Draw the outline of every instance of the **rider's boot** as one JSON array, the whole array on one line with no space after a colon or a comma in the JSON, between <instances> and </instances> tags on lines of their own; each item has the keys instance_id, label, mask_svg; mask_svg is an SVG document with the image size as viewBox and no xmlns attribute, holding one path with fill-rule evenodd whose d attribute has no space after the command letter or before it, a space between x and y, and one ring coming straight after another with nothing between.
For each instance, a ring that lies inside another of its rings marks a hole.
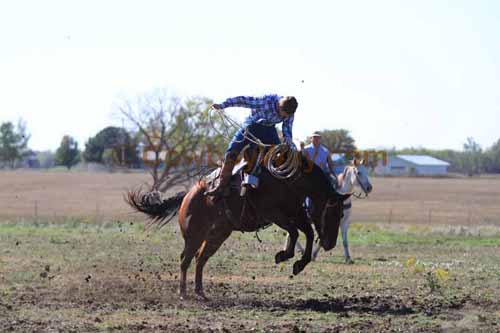
<instances>
[{"instance_id":1,"label":"rider's boot","mask_svg":"<svg viewBox=\"0 0 500 333\"><path fill-rule=\"evenodd\" d=\"M226 194L228 187L232 174L233 169L235 165L237 156L234 152L230 152L226 154L224 162L221 168L219 184L211 190L205 192L206 195L215 196Z\"/></svg>"}]
</instances>

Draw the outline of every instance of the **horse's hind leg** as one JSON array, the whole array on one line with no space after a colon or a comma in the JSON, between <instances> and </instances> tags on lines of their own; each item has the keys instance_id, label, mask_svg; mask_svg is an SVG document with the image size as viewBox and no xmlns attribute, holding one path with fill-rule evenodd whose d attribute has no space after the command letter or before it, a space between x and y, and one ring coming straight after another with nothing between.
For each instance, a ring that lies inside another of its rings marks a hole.
<instances>
[{"instance_id":1,"label":"horse's hind leg","mask_svg":"<svg viewBox=\"0 0 500 333\"><path fill-rule=\"evenodd\" d=\"M216 252L227 238L228 238L232 231L231 226L225 223L218 225L213 229L212 229L200 248L196 256L195 286L195 293L203 300L208 300L204 293L203 288L203 270L206 263L211 256L216 253Z\"/></svg>"},{"instance_id":2,"label":"horse's hind leg","mask_svg":"<svg viewBox=\"0 0 500 333\"><path fill-rule=\"evenodd\" d=\"M190 216L187 216L181 225L181 230L183 235L184 241L184 249L181 255L180 260L180 280L179 293L181 298L186 298L186 287L187 271L190 265L192 260L195 256L197 252L200 248L205 237L206 232L200 228L196 229L195 226L197 226L196 221L191 214ZM206 222L205 220L200 222Z\"/></svg>"},{"instance_id":3,"label":"horse's hind leg","mask_svg":"<svg viewBox=\"0 0 500 333\"><path fill-rule=\"evenodd\" d=\"M181 298L186 298L186 287L187 271L193 258L200 247L202 243L201 239L186 238L185 241L185 246L180 258L181 259L180 268L181 272L180 277L180 282L179 293Z\"/></svg>"},{"instance_id":4,"label":"horse's hind leg","mask_svg":"<svg viewBox=\"0 0 500 333\"><path fill-rule=\"evenodd\" d=\"M318 244L314 245L313 246L312 259L314 262L317 258L318 254L321 249L321 246Z\"/></svg>"}]
</instances>

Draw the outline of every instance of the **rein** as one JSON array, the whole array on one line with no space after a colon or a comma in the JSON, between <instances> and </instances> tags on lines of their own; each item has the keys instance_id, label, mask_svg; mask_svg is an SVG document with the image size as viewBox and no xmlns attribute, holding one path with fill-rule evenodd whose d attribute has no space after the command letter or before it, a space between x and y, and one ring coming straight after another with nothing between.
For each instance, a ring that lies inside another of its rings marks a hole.
<instances>
[{"instance_id":1,"label":"rein","mask_svg":"<svg viewBox=\"0 0 500 333\"><path fill-rule=\"evenodd\" d=\"M358 199L366 199L368 196L366 188L364 187L362 182L360 180L358 174L357 176L357 172L354 172L354 174L358 183L362 190L362 192L357 193L354 191L353 191L349 193L346 193L338 192L344 194L349 194L353 196ZM346 172L347 168L346 168L343 173L342 181L345 181ZM364 197L363 195L364 193Z\"/></svg>"},{"instance_id":2,"label":"rein","mask_svg":"<svg viewBox=\"0 0 500 333\"><path fill-rule=\"evenodd\" d=\"M363 192L364 193L359 192L361 193L357 194L353 192L352 195L358 199L366 199L368 196L367 191L363 184L360 180L358 175L355 171L355 176L357 181ZM361 195L365 194L364 195L364 196Z\"/></svg>"},{"instance_id":3,"label":"rein","mask_svg":"<svg viewBox=\"0 0 500 333\"><path fill-rule=\"evenodd\" d=\"M326 202L321 215L321 226L324 226L325 224L325 220L327 212L329 208L333 208L337 206L339 202L337 201L333 202L335 203L331 203L331 202L332 199L328 199L327 202ZM321 232L323 233L323 229Z\"/></svg>"}]
</instances>

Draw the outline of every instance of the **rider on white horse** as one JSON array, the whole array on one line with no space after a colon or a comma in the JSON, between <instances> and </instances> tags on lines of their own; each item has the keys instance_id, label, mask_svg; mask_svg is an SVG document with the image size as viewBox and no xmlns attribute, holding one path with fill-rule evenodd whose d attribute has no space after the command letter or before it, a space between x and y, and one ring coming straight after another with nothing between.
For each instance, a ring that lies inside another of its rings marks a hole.
<instances>
[{"instance_id":1,"label":"rider on white horse","mask_svg":"<svg viewBox=\"0 0 500 333\"><path fill-rule=\"evenodd\" d=\"M321 144L321 135L319 132L315 132L310 136L311 140L311 143L303 148L302 151L303 155L309 160L320 167L324 171L326 175L331 175L335 177L334 167L333 162L331 158L331 154L327 147ZM309 198L306 198L306 207L309 213L312 207L312 204ZM335 181L332 180L332 184L335 188ZM328 178L331 179L331 177Z\"/></svg>"},{"instance_id":2,"label":"rider on white horse","mask_svg":"<svg viewBox=\"0 0 500 333\"><path fill-rule=\"evenodd\" d=\"M330 173L334 175L334 167L330 152L325 146L321 144L321 134L315 131L311 136L311 143L303 148L303 153L308 159L312 161L322 169L326 174Z\"/></svg>"},{"instance_id":3,"label":"rider on white horse","mask_svg":"<svg viewBox=\"0 0 500 333\"><path fill-rule=\"evenodd\" d=\"M346 165L343 172L337 176L333 170L333 163L331 159L331 155L326 147L321 144L321 135L316 132L311 136L313 143L301 149L306 157L322 168L327 175L331 173L334 177L333 182L337 192L344 194L349 193L353 193L357 187L367 196L373 189L368 177L368 173L363 161L359 162L355 159L351 165ZM351 197L344 202L344 214L340 225L343 243L344 253L346 264L355 262L351 259L348 247L348 229L350 224L351 206ZM312 254L313 260L317 257L320 247L317 245ZM306 208L311 209L311 204L310 200L306 199ZM303 251L302 247L298 241L296 245L299 251Z\"/></svg>"},{"instance_id":4,"label":"rider on white horse","mask_svg":"<svg viewBox=\"0 0 500 333\"><path fill-rule=\"evenodd\" d=\"M346 165L343 172L337 176L337 191L344 194L349 193L354 193L355 189L358 188L367 196L373 189L368 177L368 171L364 164L363 160L360 161L354 160L351 165ZM354 263L350 256L348 245L348 230L350 223L350 218L352 209L352 200L350 196L348 199L344 201L344 205L343 216L340 225L344 251L345 261L346 263L350 264ZM319 247L313 250L313 259L315 259L319 250Z\"/></svg>"}]
</instances>

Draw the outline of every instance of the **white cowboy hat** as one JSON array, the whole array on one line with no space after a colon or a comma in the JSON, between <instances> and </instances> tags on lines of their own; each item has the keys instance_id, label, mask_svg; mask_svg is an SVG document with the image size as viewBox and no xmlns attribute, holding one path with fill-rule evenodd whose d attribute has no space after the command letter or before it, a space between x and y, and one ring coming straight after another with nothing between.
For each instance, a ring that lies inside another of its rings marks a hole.
<instances>
[{"instance_id":1,"label":"white cowboy hat","mask_svg":"<svg viewBox=\"0 0 500 333\"><path fill-rule=\"evenodd\" d=\"M321 137L321 134L318 132L314 132L310 137L312 138L313 137Z\"/></svg>"}]
</instances>

